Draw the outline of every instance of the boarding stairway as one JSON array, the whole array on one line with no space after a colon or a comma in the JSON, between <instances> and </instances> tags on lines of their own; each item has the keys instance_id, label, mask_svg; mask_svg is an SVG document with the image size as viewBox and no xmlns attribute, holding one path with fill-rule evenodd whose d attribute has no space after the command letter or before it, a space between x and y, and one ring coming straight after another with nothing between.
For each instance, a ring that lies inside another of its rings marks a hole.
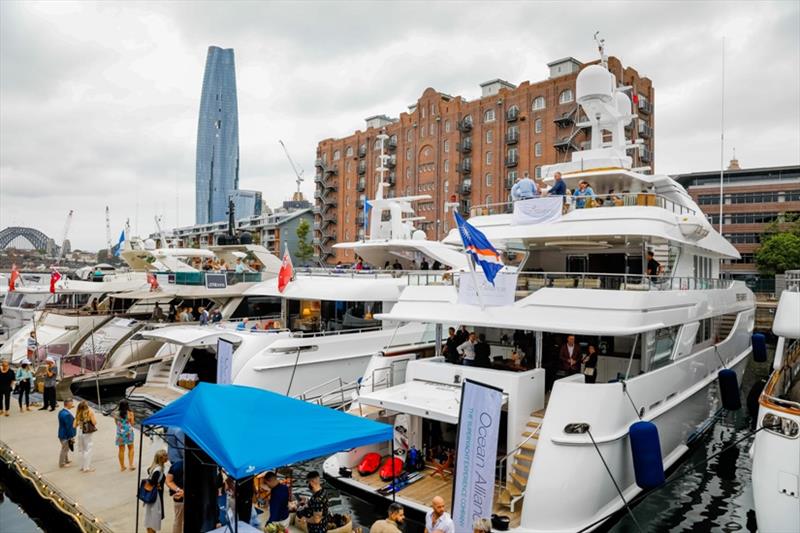
<instances>
[{"instance_id":1,"label":"boarding stairway","mask_svg":"<svg viewBox=\"0 0 800 533\"><path fill-rule=\"evenodd\" d=\"M498 503L509 508L513 514L516 504L523 498L532 466L533 459L537 447L545 410L543 409L532 413L526 425L526 429L522 434L523 440L515 449L498 462L498 468L501 474L498 478L500 492ZM505 477L502 476L504 463L509 465Z\"/></svg>"}]
</instances>

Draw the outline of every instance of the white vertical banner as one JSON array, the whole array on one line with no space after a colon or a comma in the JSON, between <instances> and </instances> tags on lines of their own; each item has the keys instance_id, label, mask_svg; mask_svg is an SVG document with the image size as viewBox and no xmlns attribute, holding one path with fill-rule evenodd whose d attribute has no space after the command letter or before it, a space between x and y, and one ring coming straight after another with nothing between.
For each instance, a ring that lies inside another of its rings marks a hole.
<instances>
[{"instance_id":1,"label":"white vertical banner","mask_svg":"<svg viewBox=\"0 0 800 533\"><path fill-rule=\"evenodd\" d=\"M460 409L458 439L451 514L454 521L456 533L470 532L476 518L490 518L492 513L497 454L497 447L503 394L500 389L469 380L465 380L462 389Z\"/></svg>"},{"instance_id":2,"label":"white vertical banner","mask_svg":"<svg viewBox=\"0 0 800 533\"><path fill-rule=\"evenodd\" d=\"M234 349L234 345L230 342L221 338L217 341L217 384L230 384L232 381L232 362Z\"/></svg>"}]
</instances>

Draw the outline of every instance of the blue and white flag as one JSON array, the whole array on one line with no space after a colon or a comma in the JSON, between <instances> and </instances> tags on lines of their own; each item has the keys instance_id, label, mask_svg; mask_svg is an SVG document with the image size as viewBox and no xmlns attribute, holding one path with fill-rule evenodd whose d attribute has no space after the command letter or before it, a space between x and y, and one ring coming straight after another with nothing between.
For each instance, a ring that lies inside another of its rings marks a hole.
<instances>
[{"instance_id":1,"label":"blue and white flag","mask_svg":"<svg viewBox=\"0 0 800 533\"><path fill-rule=\"evenodd\" d=\"M121 256L122 246L125 240L125 232L124 228L121 232L118 242L114 247L113 245L112 252L113 256L117 257Z\"/></svg>"},{"instance_id":2,"label":"blue and white flag","mask_svg":"<svg viewBox=\"0 0 800 533\"><path fill-rule=\"evenodd\" d=\"M494 280L497 274L504 266L499 253L491 244L483 233L465 221L458 212L454 211L455 220L466 252L470 254L475 262L481 267L487 280L494 285Z\"/></svg>"},{"instance_id":3,"label":"blue and white flag","mask_svg":"<svg viewBox=\"0 0 800 533\"><path fill-rule=\"evenodd\" d=\"M366 240L366 234L367 232L369 219L368 218L369 214L369 210L372 208L372 204L367 200L365 200L364 203L363 211L364 225L364 237Z\"/></svg>"}]
</instances>

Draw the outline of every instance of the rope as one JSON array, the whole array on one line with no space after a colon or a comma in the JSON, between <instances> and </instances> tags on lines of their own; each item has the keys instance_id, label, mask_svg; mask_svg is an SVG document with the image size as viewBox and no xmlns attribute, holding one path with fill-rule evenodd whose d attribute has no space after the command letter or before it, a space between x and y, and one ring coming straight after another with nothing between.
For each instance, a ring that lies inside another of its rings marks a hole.
<instances>
[{"instance_id":1,"label":"rope","mask_svg":"<svg viewBox=\"0 0 800 533\"><path fill-rule=\"evenodd\" d=\"M629 400L631 405L635 412L637 417L642 421L642 414L643 409L637 408L629 393L627 389L627 384L625 380L621 380L622 385L624 394L626 395Z\"/></svg>"},{"instance_id":2,"label":"rope","mask_svg":"<svg viewBox=\"0 0 800 533\"><path fill-rule=\"evenodd\" d=\"M595 449L600 457L603 464L617 491L625 507L630 515L638 530L638 531L643 532L643 531L631 509L613 475L593 437L590 430L586 429Z\"/></svg>"}]
</instances>

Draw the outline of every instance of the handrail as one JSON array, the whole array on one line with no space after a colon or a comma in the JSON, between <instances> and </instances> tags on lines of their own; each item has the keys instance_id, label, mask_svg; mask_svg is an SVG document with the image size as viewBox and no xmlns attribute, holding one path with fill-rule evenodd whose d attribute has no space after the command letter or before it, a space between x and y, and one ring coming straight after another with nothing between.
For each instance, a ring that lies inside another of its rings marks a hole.
<instances>
[{"instance_id":1,"label":"handrail","mask_svg":"<svg viewBox=\"0 0 800 533\"><path fill-rule=\"evenodd\" d=\"M541 428L541 423L533 432L502 458L497 462L496 469L496 484L499 492L506 488L508 484L507 480L508 476L507 467L508 469L508 458L514 454L526 443L531 439L538 435ZM503 475L503 465L506 464L506 476Z\"/></svg>"},{"instance_id":2,"label":"handrail","mask_svg":"<svg viewBox=\"0 0 800 533\"><path fill-rule=\"evenodd\" d=\"M591 196L562 196L569 212L579 209L584 209L600 207L658 207L680 215L685 214L697 214L696 210L671 200L660 194L648 192L633 193L595 194ZM474 205L470 209L470 216L476 216L509 213L513 211L513 201ZM603 205L592 205L587 201L591 198L595 200L599 199L603 201ZM577 199L586 201L581 208L577 206Z\"/></svg>"},{"instance_id":3,"label":"handrail","mask_svg":"<svg viewBox=\"0 0 800 533\"><path fill-rule=\"evenodd\" d=\"M498 461L498 466L504 461L505 461L512 455L517 451L527 442L531 439L538 434L542 426L541 423L535 430L510 452Z\"/></svg>"}]
</instances>

